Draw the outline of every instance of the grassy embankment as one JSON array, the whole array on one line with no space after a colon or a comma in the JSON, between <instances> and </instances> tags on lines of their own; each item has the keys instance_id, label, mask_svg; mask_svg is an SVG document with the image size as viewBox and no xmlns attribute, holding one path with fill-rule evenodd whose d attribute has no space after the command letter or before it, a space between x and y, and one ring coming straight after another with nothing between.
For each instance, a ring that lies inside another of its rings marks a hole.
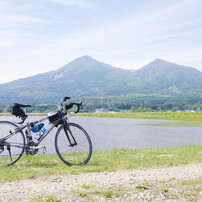
<instances>
[{"instance_id":1,"label":"grassy embankment","mask_svg":"<svg viewBox=\"0 0 202 202\"><path fill-rule=\"evenodd\" d=\"M192 121L202 121L202 112L193 112L195 113L189 112L139 112L135 113L80 113L73 116L78 116L97 117L118 118L129 118L148 119L156 119L173 120ZM48 114L46 113L30 113L27 115L32 116L45 116ZM12 114L6 113L0 113L0 116L9 116Z\"/></svg>"},{"instance_id":2,"label":"grassy embankment","mask_svg":"<svg viewBox=\"0 0 202 202\"><path fill-rule=\"evenodd\" d=\"M141 112L137 113L81 113L77 115L79 116L98 117L118 118L130 118L147 119L156 119L173 120L192 121L202 121L202 112L193 112L195 113L189 112Z\"/></svg>"},{"instance_id":3,"label":"grassy embankment","mask_svg":"<svg viewBox=\"0 0 202 202\"><path fill-rule=\"evenodd\" d=\"M101 151L94 151L91 159L87 165L81 166L72 166L70 167L63 163L56 154L42 155L44 154L38 154L34 156L28 156L24 155L17 163L11 166L7 167L0 167L0 182L10 181L18 179L28 178L45 175L64 174L77 174L83 172L95 172L110 171L114 171L122 169L136 169L145 167L168 166L173 166L181 164L185 164L198 162L202 163L202 146L191 145L193 146L187 146L175 148L140 149L139 150L125 149L117 149Z\"/></svg>"}]
</instances>

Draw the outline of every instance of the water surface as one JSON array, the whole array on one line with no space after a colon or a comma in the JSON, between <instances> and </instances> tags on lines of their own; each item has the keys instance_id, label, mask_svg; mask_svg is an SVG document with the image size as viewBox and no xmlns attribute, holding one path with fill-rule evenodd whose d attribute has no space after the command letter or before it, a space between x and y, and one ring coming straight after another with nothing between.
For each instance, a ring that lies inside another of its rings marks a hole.
<instances>
[{"instance_id":1,"label":"water surface","mask_svg":"<svg viewBox=\"0 0 202 202\"><path fill-rule=\"evenodd\" d=\"M71 117L69 122L74 122L82 126L89 134L92 140L93 145L93 149L99 149L126 148L135 149L146 148L169 147L174 147L187 145L191 144L202 145L202 124L198 124L180 121L161 120L143 119L117 118L110 118L88 117ZM41 144L46 145L48 153L55 152L54 142L55 134L58 128L54 128L49 135L45 138ZM7 117L1 115L0 120L10 120L15 121L20 120L11 116ZM33 116L28 118L31 121L37 120L42 117ZM47 121L46 123L46 127L49 127Z\"/></svg>"}]
</instances>

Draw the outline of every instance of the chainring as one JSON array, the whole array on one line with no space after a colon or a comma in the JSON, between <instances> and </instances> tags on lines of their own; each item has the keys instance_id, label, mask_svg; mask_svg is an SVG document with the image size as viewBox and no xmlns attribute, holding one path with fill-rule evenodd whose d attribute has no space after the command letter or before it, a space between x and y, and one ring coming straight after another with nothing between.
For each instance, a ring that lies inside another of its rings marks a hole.
<instances>
[{"instance_id":1,"label":"chainring","mask_svg":"<svg viewBox=\"0 0 202 202\"><path fill-rule=\"evenodd\" d=\"M26 154L29 155L34 155L38 153L38 149L33 149L29 147L38 146L38 144L32 141L29 142L28 143L26 149Z\"/></svg>"}]
</instances>

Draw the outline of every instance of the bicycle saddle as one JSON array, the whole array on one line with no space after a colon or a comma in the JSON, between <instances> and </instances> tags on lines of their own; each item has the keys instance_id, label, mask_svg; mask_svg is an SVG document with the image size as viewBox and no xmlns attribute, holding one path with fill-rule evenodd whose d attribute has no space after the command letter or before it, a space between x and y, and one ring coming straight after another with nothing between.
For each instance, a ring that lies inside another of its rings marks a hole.
<instances>
[{"instance_id":1,"label":"bicycle saddle","mask_svg":"<svg viewBox=\"0 0 202 202\"><path fill-rule=\"evenodd\" d=\"M23 108L27 107L31 107L31 105L26 105L17 103L12 103L15 105L13 106L21 107L25 107Z\"/></svg>"}]
</instances>

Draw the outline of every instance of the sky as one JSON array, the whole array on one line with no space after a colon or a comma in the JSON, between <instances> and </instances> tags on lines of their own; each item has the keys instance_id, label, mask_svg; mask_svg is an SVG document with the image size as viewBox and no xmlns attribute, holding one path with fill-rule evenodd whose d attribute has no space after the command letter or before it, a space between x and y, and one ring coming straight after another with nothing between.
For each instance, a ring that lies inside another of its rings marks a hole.
<instances>
[{"instance_id":1,"label":"sky","mask_svg":"<svg viewBox=\"0 0 202 202\"><path fill-rule=\"evenodd\" d=\"M183 65L197 68L198 70L202 71L202 0L28 0L0 0L0 83L3 83L37 74L54 70L61 67L75 59L84 55L88 55L99 61L109 64L116 67L128 69L138 69L156 59L156 58Z\"/></svg>"}]
</instances>

